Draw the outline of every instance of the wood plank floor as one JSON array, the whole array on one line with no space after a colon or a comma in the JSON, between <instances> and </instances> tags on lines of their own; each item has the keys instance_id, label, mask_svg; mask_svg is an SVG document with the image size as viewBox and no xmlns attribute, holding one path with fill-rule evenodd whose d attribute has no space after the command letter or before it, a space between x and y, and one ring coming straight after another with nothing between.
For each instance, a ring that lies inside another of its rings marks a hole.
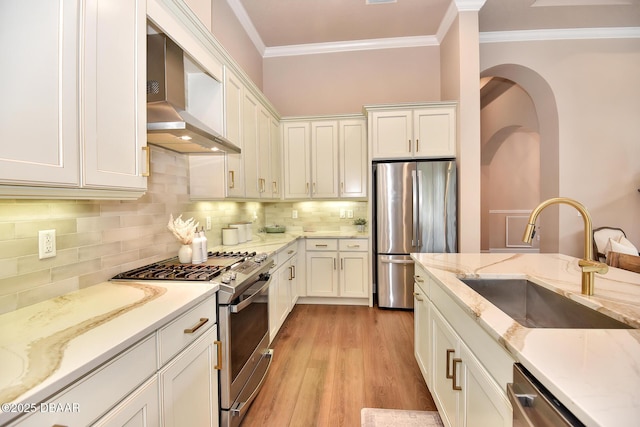
<instances>
[{"instance_id":1,"label":"wood plank floor","mask_svg":"<svg viewBox=\"0 0 640 427\"><path fill-rule=\"evenodd\" d=\"M274 359L262 389L246 415L241 427L264 426L360 426L360 410L365 407L394 409L435 410L435 405L422 377L413 353L413 312L354 306L296 305L273 342Z\"/></svg>"}]
</instances>

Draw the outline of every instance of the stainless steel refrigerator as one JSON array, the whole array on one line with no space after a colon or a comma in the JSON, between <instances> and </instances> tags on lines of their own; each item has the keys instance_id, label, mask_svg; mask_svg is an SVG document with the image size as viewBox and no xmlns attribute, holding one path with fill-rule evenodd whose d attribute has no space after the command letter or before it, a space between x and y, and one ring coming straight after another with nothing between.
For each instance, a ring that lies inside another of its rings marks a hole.
<instances>
[{"instance_id":1,"label":"stainless steel refrigerator","mask_svg":"<svg viewBox=\"0 0 640 427\"><path fill-rule=\"evenodd\" d=\"M374 218L374 237L376 261L375 275L378 306L388 308L413 308L413 284L414 266L409 254L419 252L426 253L457 252L457 204L456 199L457 189L456 164L454 160L439 160L435 161L385 162L373 163L375 213Z\"/></svg>"}]
</instances>

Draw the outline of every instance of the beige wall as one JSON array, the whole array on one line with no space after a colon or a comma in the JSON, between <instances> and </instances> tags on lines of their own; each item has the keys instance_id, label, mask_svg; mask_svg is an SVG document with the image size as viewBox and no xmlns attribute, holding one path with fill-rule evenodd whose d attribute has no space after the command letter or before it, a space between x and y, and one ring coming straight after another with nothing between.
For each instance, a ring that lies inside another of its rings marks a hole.
<instances>
[{"instance_id":1,"label":"beige wall","mask_svg":"<svg viewBox=\"0 0 640 427\"><path fill-rule=\"evenodd\" d=\"M573 198L583 203L591 213L595 227L606 225L622 227L633 244L640 245L640 194L637 190L640 186L640 80L640 39L607 39L602 40L550 41L510 43L489 43L481 45L481 66L483 70L503 64L514 64L537 73L551 89L557 108L558 136L558 149L557 160L546 156L544 127L551 118L544 118L547 111L536 106L540 118L541 140L541 198L548 196L544 188L544 177L557 175L558 195ZM559 211L558 252L582 257L582 222L572 208L562 206ZM537 95L535 88L526 88L534 100ZM518 83L517 73L509 77Z\"/></svg>"},{"instance_id":2,"label":"beige wall","mask_svg":"<svg viewBox=\"0 0 640 427\"><path fill-rule=\"evenodd\" d=\"M226 0L212 0L212 27L211 31L214 36L259 89L263 90L263 62L262 57L251 40L243 29L235 15L229 6Z\"/></svg>"},{"instance_id":3,"label":"beige wall","mask_svg":"<svg viewBox=\"0 0 640 427\"><path fill-rule=\"evenodd\" d=\"M495 98L488 92L485 99L492 100L482 107L481 118L482 149L481 154L481 250L506 248L506 226L507 216L523 216L522 211L530 210L540 202L540 149L537 116L532 100L520 86L514 85ZM523 230L509 230L521 235ZM544 237L544 229L536 235Z\"/></svg>"},{"instance_id":4,"label":"beige wall","mask_svg":"<svg viewBox=\"0 0 640 427\"><path fill-rule=\"evenodd\" d=\"M442 98L458 100L457 156L458 166L458 206L458 236L460 252L480 252L480 245L480 114L479 60L478 43L478 21L477 12L461 12L450 28L441 45Z\"/></svg>"},{"instance_id":5,"label":"beige wall","mask_svg":"<svg viewBox=\"0 0 640 427\"><path fill-rule=\"evenodd\" d=\"M338 53L266 58L264 62L264 92L282 116L343 114L360 113L363 105L370 104L411 102L440 100L439 46L428 47L385 49Z\"/></svg>"}]
</instances>

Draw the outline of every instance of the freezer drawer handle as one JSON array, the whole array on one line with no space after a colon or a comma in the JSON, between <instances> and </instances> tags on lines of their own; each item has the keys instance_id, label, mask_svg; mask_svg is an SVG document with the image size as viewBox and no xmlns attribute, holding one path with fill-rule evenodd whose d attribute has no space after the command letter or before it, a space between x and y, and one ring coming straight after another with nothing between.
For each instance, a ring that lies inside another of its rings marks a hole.
<instances>
[{"instance_id":1,"label":"freezer drawer handle","mask_svg":"<svg viewBox=\"0 0 640 427\"><path fill-rule=\"evenodd\" d=\"M414 262L415 261L409 260L400 260L384 259L384 258L380 260L382 263L399 264L413 264Z\"/></svg>"}]
</instances>

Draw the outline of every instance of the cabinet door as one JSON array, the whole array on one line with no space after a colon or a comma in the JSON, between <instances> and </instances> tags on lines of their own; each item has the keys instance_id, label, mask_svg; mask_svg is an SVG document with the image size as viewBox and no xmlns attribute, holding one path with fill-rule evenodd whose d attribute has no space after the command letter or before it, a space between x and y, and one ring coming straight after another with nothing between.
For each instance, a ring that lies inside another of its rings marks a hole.
<instances>
[{"instance_id":1,"label":"cabinet door","mask_svg":"<svg viewBox=\"0 0 640 427\"><path fill-rule=\"evenodd\" d=\"M217 364L217 351L215 342L217 334L217 326L213 326L197 340L166 365L159 373L164 426L168 427L191 426L218 426L218 372L214 369Z\"/></svg>"},{"instance_id":2,"label":"cabinet door","mask_svg":"<svg viewBox=\"0 0 640 427\"><path fill-rule=\"evenodd\" d=\"M84 3L84 35L81 82L82 94L81 98L83 125L81 137L83 148L83 187L146 189L146 178L142 174L146 171L146 154L142 152L146 142L146 0L89 0Z\"/></svg>"},{"instance_id":3,"label":"cabinet door","mask_svg":"<svg viewBox=\"0 0 640 427\"><path fill-rule=\"evenodd\" d=\"M150 380L145 383L132 393L124 400L91 427L155 427L160 425L159 408L159 393L157 376L153 376Z\"/></svg>"},{"instance_id":4,"label":"cabinet door","mask_svg":"<svg viewBox=\"0 0 640 427\"><path fill-rule=\"evenodd\" d=\"M368 297L369 269L369 257L367 252L346 252L340 254L340 296L345 297Z\"/></svg>"},{"instance_id":5,"label":"cabinet door","mask_svg":"<svg viewBox=\"0 0 640 427\"><path fill-rule=\"evenodd\" d=\"M244 176L243 159L244 151L242 135L242 122L244 91L244 87L241 81L232 73L226 68L225 75L225 105L226 127L226 137L232 142L242 149L242 153L228 153L226 156L226 195L229 197L244 197Z\"/></svg>"},{"instance_id":6,"label":"cabinet door","mask_svg":"<svg viewBox=\"0 0 640 427\"><path fill-rule=\"evenodd\" d=\"M512 407L505 394L491 377L466 345L461 344L460 355L462 362L460 366L462 391L461 400L461 415L463 419L461 425L468 427L482 427L486 426L507 427L512 427Z\"/></svg>"},{"instance_id":7,"label":"cabinet door","mask_svg":"<svg viewBox=\"0 0 640 427\"><path fill-rule=\"evenodd\" d=\"M284 194L285 199L309 198L310 194L310 182L311 178L310 167L310 124L307 122L299 123L284 123L283 128L284 172L284 183L285 187Z\"/></svg>"},{"instance_id":8,"label":"cabinet door","mask_svg":"<svg viewBox=\"0 0 640 427\"><path fill-rule=\"evenodd\" d=\"M306 257L307 295L308 296L338 296L338 281L337 256L337 252L329 252L320 251L316 252L307 252Z\"/></svg>"},{"instance_id":9,"label":"cabinet door","mask_svg":"<svg viewBox=\"0 0 640 427\"><path fill-rule=\"evenodd\" d=\"M372 126L372 141L373 159L411 158L413 154L413 147L414 143L412 131L412 110L399 110L397 111L376 111L371 114Z\"/></svg>"},{"instance_id":10,"label":"cabinet door","mask_svg":"<svg viewBox=\"0 0 640 427\"><path fill-rule=\"evenodd\" d=\"M298 264L297 261L297 255L292 257L289 267L290 271L290 293L291 299L290 310L292 310L296 303L299 297L297 273L296 269Z\"/></svg>"},{"instance_id":11,"label":"cabinet door","mask_svg":"<svg viewBox=\"0 0 640 427\"><path fill-rule=\"evenodd\" d=\"M247 91L245 91L243 102L243 144L242 153L244 161L245 196L248 198L259 198L258 168L258 132L259 104L255 97Z\"/></svg>"},{"instance_id":12,"label":"cabinet door","mask_svg":"<svg viewBox=\"0 0 640 427\"><path fill-rule=\"evenodd\" d=\"M446 427L462 426L458 417L459 407L459 391L454 388L460 386L460 375L454 378L453 371L456 367L460 373L460 366L452 360L460 357L459 338L438 311L431 304L430 309L432 349L433 354L432 359L433 363L432 370L432 394L443 422Z\"/></svg>"},{"instance_id":13,"label":"cabinet door","mask_svg":"<svg viewBox=\"0 0 640 427\"><path fill-rule=\"evenodd\" d=\"M339 140L340 144L339 151L340 159L339 164L340 172L339 176L340 194L340 198L355 198L366 197L367 193L367 150L365 124L365 120L344 120L339 122Z\"/></svg>"},{"instance_id":14,"label":"cabinet door","mask_svg":"<svg viewBox=\"0 0 640 427\"><path fill-rule=\"evenodd\" d=\"M455 112L455 106L450 107L438 107L416 110L414 112L414 137L416 138L415 145L415 156L424 158L431 157L455 157L456 153L456 138L455 129L456 125Z\"/></svg>"},{"instance_id":15,"label":"cabinet door","mask_svg":"<svg viewBox=\"0 0 640 427\"><path fill-rule=\"evenodd\" d=\"M79 186L79 158L77 64L79 43L77 33L79 2L56 0L25 1L3 1L0 7L0 41L3 47L2 74L0 81L0 92L5 100L0 108L0 182L16 184L38 184L45 183L60 186Z\"/></svg>"},{"instance_id":16,"label":"cabinet door","mask_svg":"<svg viewBox=\"0 0 640 427\"><path fill-rule=\"evenodd\" d=\"M280 125L278 120L272 116L270 122L270 134L271 178L270 189L272 198L280 199L282 194L281 192L282 158L282 151L281 149L282 143L280 135Z\"/></svg>"},{"instance_id":17,"label":"cabinet door","mask_svg":"<svg viewBox=\"0 0 640 427\"><path fill-rule=\"evenodd\" d=\"M429 322L429 307L428 298L426 294L417 283L414 286L414 344L416 360L428 387L432 390L431 371L431 344L430 346L431 328Z\"/></svg>"},{"instance_id":18,"label":"cabinet door","mask_svg":"<svg viewBox=\"0 0 640 427\"><path fill-rule=\"evenodd\" d=\"M311 170L312 174L311 191L312 198L338 198L338 126L336 121L311 122Z\"/></svg>"},{"instance_id":19,"label":"cabinet door","mask_svg":"<svg viewBox=\"0 0 640 427\"><path fill-rule=\"evenodd\" d=\"M258 156L257 160L258 166L258 189L260 198L272 198L271 185L272 180L271 175L271 142L270 138L271 134L271 117L268 111L260 106L258 114Z\"/></svg>"}]
</instances>

